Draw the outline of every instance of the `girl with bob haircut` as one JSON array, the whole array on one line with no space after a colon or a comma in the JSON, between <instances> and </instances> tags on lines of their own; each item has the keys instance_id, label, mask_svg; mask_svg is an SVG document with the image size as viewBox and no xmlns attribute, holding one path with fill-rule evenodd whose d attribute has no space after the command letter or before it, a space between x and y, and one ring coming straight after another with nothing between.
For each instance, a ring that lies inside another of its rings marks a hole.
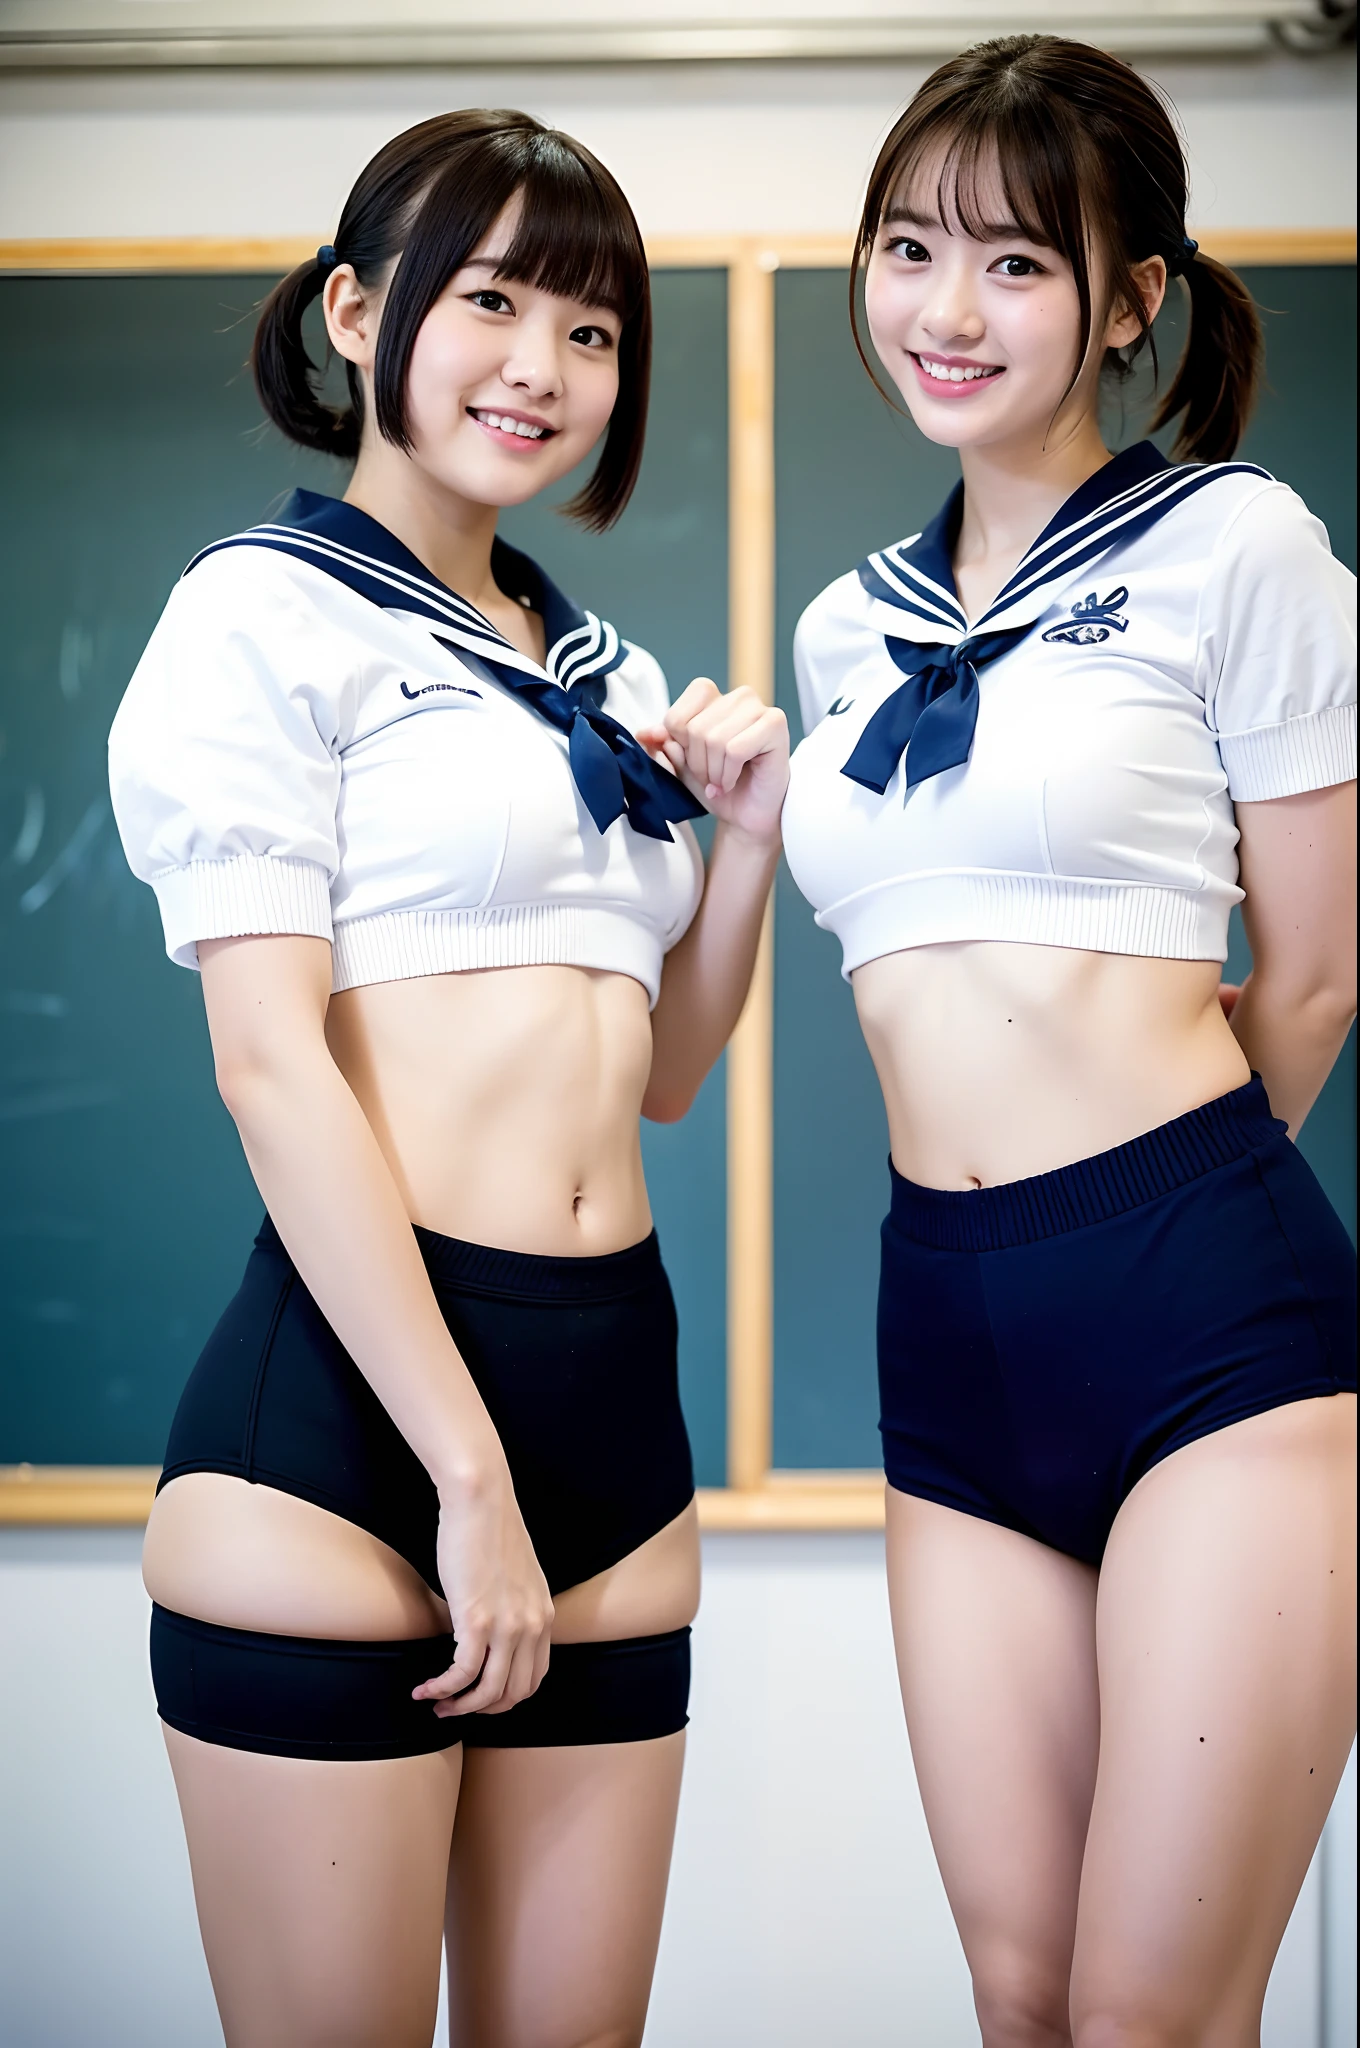
<instances>
[{"instance_id":1,"label":"girl with bob haircut","mask_svg":"<svg viewBox=\"0 0 1360 2048\"><path fill-rule=\"evenodd\" d=\"M434 2026L443 1934L450 1958L451 2040L463 2048L556 2048L640 2042L660 1926L681 1770L699 1560L691 1462L677 1391L675 1315L642 1180L638 1117L682 1117L741 1011L778 850L788 730L752 693L694 681L672 707L658 665L496 536L497 518L601 450L569 512L597 531L624 512L642 459L650 347L648 273L635 219L612 177L581 145L520 113L470 111L429 120L388 144L358 178L331 244L281 282L262 309L252 360L264 409L289 438L355 461L343 500L296 491L277 519L206 548L173 591L112 728L110 777L127 857L158 894L170 957L200 971L218 1078L268 1211L240 1284L193 1371L177 1410L145 1548L155 1687L186 1826L203 1938L229 2048L425 2048ZM324 403L302 333L315 299L350 386L346 408ZM707 808L719 820L706 875L689 821Z\"/></svg>"},{"instance_id":2,"label":"girl with bob haircut","mask_svg":"<svg viewBox=\"0 0 1360 2048\"><path fill-rule=\"evenodd\" d=\"M1186 234L1186 167L1166 106L1122 61L1073 41L1028 35L979 45L938 68L898 121L875 164L856 246L876 359L925 436L959 451L963 480L925 532L875 554L816 598L797 629L796 660L804 723L783 818L788 861L823 925L836 933L888 1111L893 1187L882 1239L879 1360L892 1610L909 1734L933 1841L971 1970L986 2048L1246 2048L1257 2041L1267 1977L1347 1757L1354 1720L1354 1261L1346 1234L1292 1141L1336 1058L1354 1013L1355 584L1294 492L1233 455L1251 409L1261 342L1248 292ZM1151 326L1175 277L1189 293L1189 338L1156 420L1179 425L1170 462L1147 440L1111 457L1099 427L1102 379L1153 353ZM1218 981L1231 904L1241 901L1255 966L1235 998Z\"/></svg>"}]
</instances>

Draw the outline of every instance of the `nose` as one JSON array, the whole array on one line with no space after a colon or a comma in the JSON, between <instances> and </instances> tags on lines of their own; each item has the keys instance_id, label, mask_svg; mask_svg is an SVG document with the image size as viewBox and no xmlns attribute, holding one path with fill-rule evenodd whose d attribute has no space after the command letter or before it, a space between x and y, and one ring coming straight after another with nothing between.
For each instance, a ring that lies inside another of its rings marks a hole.
<instances>
[{"instance_id":1,"label":"nose","mask_svg":"<svg viewBox=\"0 0 1360 2048\"><path fill-rule=\"evenodd\" d=\"M501 380L509 389L525 397L541 401L563 395L564 383L562 354L556 337L548 325L529 321L517 323L510 351L502 367Z\"/></svg>"},{"instance_id":2,"label":"nose","mask_svg":"<svg viewBox=\"0 0 1360 2048\"><path fill-rule=\"evenodd\" d=\"M922 313L923 328L941 347L952 342L976 343L985 332L985 322L978 308L970 276L965 266L946 263L936 265L932 279L932 289Z\"/></svg>"}]
</instances>

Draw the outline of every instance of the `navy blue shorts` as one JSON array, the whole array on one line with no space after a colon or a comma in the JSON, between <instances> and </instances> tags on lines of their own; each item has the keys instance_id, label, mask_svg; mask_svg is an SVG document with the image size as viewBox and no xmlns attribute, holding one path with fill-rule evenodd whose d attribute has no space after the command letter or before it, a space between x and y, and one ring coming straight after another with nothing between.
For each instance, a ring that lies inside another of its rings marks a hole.
<instances>
[{"instance_id":1,"label":"navy blue shorts","mask_svg":"<svg viewBox=\"0 0 1360 2048\"><path fill-rule=\"evenodd\" d=\"M416 1236L436 1300L500 1438L536 1556L554 1593L594 1576L625 1557L682 1513L694 1494L693 1467L678 1392L676 1312L655 1235L621 1252L594 1257L551 1257L477 1246L417 1227ZM156 1608L151 1625L152 1672L162 1719L204 1742L293 1757L356 1759L418 1755L454 1745L529 1747L651 1739L675 1733L687 1723L689 1628L641 1638L555 1646L541 1688L504 1714L437 1718L430 1703L411 1701L413 1687L449 1668L453 1637L393 1642L339 1642L232 1629ZM184 1390L173 1423L160 1485L191 1472L219 1472L295 1494L367 1530L402 1556L438 1591L436 1488L303 1283L270 1220L264 1221L239 1289L215 1328Z\"/></svg>"},{"instance_id":2,"label":"navy blue shorts","mask_svg":"<svg viewBox=\"0 0 1360 2048\"><path fill-rule=\"evenodd\" d=\"M915 1186L893 1171L891 1210L884 1223L877 1335L885 1473L891 1486L1023 1533L1093 1565L1099 1563L1118 1509L1140 1477L1169 1453L1226 1426L1288 1402L1355 1390L1356 1266L1351 1242L1311 1170L1272 1114L1260 1080L1251 1083L1114 1150L1034 1178L975 1191L943 1191Z\"/></svg>"}]
</instances>

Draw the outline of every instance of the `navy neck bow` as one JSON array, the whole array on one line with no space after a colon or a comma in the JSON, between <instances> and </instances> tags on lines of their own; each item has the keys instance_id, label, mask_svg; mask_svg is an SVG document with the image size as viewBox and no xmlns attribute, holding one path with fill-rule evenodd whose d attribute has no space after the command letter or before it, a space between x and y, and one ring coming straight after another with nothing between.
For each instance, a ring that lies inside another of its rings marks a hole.
<instances>
[{"instance_id":1,"label":"navy neck bow","mask_svg":"<svg viewBox=\"0 0 1360 2048\"><path fill-rule=\"evenodd\" d=\"M1080 570L1139 537L1186 498L1224 474L1240 470L1264 476L1250 464L1169 465L1154 444L1145 440L1116 455L1073 493L1030 548L1014 574L977 621L970 626L959 600L951 564L963 513L963 485L957 485L941 511L916 539L873 555L857 571L889 656L906 680L873 712L842 772L862 786L882 795L906 750L906 790L968 760L979 713L979 669L1004 654L1032 631L1055 597ZM920 638L904 637L914 626ZM904 638L890 630L900 623Z\"/></svg>"},{"instance_id":2,"label":"navy neck bow","mask_svg":"<svg viewBox=\"0 0 1360 2048\"><path fill-rule=\"evenodd\" d=\"M304 490L293 491L278 520L214 544L190 562L186 575L208 555L233 545L265 546L311 564L383 609L420 616L438 642L483 678L512 689L535 713L567 736L570 768L580 796L601 834L622 815L643 837L671 840L670 824L704 815L704 809L674 775L654 761L625 726L602 708L610 676L628 654L614 628L573 604L529 557L498 539L493 544L490 567L499 590L542 616L549 653L542 667L513 647L475 607L437 580L393 534L357 507Z\"/></svg>"},{"instance_id":3,"label":"navy neck bow","mask_svg":"<svg viewBox=\"0 0 1360 2048\"><path fill-rule=\"evenodd\" d=\"M869 719L842 772L863 787L882 795L906 750L906 789L968 760L978 716L978 665L994 660L1029 632L1028 624L1002 631L970 638L954 646L919 644L888 637L887 652L908 681L894 691Z\"/></svg>"}]
</instances>

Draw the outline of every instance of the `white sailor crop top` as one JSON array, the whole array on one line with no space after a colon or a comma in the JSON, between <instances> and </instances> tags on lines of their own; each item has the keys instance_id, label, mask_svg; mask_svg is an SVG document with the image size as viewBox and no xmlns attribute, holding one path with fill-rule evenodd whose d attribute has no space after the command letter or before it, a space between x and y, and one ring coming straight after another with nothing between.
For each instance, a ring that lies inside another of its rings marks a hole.
<instances>
[{"instance_id":1,"label":"white sailor crop top","mask_svg":"<svg viewBox=\"0 0 1360 2048\"><path fill-rule=\"evenodd\" d=\"M284 932L331 940L334 989L460 970L553 962L616 971L636 978L656 1003L664 954L687 930L702 890L703 863L688 819L702 812L676 779L649 759L632 734L665 716L668 690L656 660L564 597L528 557L498 541L491 562L499 589L541 613L549 650L543 668L521 653L368 515L337 500L295 491L279 520L205 549L175 587L116 714L109 741L113 804L128 862L156 892L170 958L193 968L200 939Z\"/></svg>"},{"instance_id":2,"label":"white sailor crop top","mask_svg":"<svg viewBox=\"0 0 1360 2048\"><path fill-rule=\"evenodd\" d=\"M1230 907L1240 900L1234 801L1266 800L1344 782L1356 775L1356 578L1332 557L1325 530L1290 489L1249 464L1171 465L1146 441L1115 457L1068 500L986 612L970 623L961 608L950 564L962 511L962 486L922 534L878 553L815 598L796 629L795 664L806 737L795 751L782 827L793 879L843 946L843 973L886 953L947 941L1013 941L1179 959L1224 960Z\"/></svg>"}]
</instances>

